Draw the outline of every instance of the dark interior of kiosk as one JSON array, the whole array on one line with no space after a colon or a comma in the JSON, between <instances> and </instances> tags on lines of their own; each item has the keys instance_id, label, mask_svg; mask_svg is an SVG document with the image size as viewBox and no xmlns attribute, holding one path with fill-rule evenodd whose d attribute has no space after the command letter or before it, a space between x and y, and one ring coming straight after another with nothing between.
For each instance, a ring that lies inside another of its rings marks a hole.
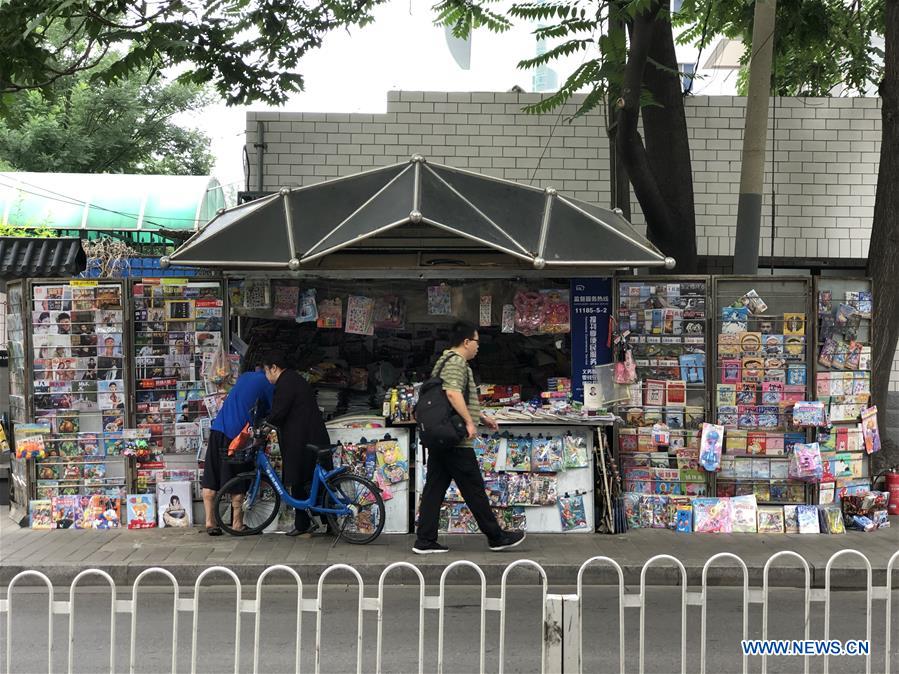
<instances>
[{"instance_id":1,"label":"dark interior of kiosk","mask_svg":"<svg viewBox=\"0 0 899 674\"><path fill-rule=\"evenodd\" d=\"M515 279L455 280L444 282L452 292L451 315L429 315L428 287L442 283L434 280L354 280L313 279L299 280L272 280L272 302L275 303L275 286L281 284L296 285L303 291L314 288L319 303L326 299L339 298L343 299L344 327L337 329L318 328L315 322L298 323L288 318L272 318L272 310L235 309L232 314L240 317L235 327L248 346L243 362L245 368L253 367L273 352L284 352L293 367L310 375L319 395L319 402L329 417L380 409L385 392L395 384L420 382L427 378L438 355L449 346L449 334L454 321L463 320L479 325L481 296L491 296L490 326L479 327L480 349L473 368L478 383L521 386L522 401L531 399L547 388L548 377L570 377L570 333L539 334L503 333L501 329L503 305L513 304L516 293L569 289L569 279L519 280ZM373 299L400 297L404 317L400 328L376 328L373 336L350 334L345 331L348 295L362 295ZM368 376L360 376L359 370L365 370Z\"/></svg>"}]
</instances>

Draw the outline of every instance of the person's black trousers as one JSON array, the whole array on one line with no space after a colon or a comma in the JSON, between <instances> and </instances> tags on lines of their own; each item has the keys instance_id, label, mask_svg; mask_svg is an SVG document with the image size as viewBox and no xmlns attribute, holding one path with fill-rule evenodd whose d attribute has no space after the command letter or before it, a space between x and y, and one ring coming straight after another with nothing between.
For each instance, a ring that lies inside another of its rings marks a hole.
<instances>
[{"instance_id":1,"label":"person's black trousers","mask_svg":"<svg viewBox=\"0 0 899 674\"><path fill-rule=\"evenodd\" d=\"M471 447L455 447L450 450L428 451L426 480L419 508L419 521L416 538L421 541L432 542L437 540L440 508L451 481L455 481L465 502L473 514L482 533L486 535L489 541L497 541L503 532L491 508L486 494L484 481L474 451Z\"/></svg>"},{"instance_id":2,"label":"person's black trousers","mask_svg":"<svg viewBox=\"0 0 899 674\"><path fill-rule=\"evenodd\" d=\"M295 509L295 529L304 534L311 526L311 519L307 510L303 509ZM309 494L309 484L300 485L295 484L290 486L290 493L292 497L298 500L305 500Z\"/></svg>"}]
</instances>

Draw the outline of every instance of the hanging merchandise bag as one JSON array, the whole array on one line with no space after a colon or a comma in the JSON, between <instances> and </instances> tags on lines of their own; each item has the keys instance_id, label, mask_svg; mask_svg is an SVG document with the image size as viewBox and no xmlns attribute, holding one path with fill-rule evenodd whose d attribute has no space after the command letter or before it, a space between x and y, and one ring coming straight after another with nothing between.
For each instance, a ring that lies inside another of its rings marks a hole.
<instances>
[{"instance_id":1,"label":"hanging merchandise bag","mask_svg":"<svg viewBox=\"0 0 899 674\"><path fill-rule=\"evenodd\" d=\"M631 347L627 342L625 337L621 337L617 362L615 368L615 382L619 384L634 384L637 380L637 376L636 367Z\"/></svg>"}]
</instances>

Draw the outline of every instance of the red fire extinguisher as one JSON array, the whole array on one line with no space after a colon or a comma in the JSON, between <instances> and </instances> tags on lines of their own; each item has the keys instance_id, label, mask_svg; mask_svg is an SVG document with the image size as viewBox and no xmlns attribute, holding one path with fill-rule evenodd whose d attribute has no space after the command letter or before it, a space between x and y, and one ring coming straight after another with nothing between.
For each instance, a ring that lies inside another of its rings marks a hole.
<instances>
[{"instance_id":1,"label":"red fire extinguisher","mask_svg":"<svg viewBox=\"0 0 899 674\"><path fill-rule=\"evenodd\" d=\"M889 515L894 516L899 515L899 469L894 467L885 473L886 485L886 490L889 494L889 500L888 511Z\"/></svg>"}]
</instances>

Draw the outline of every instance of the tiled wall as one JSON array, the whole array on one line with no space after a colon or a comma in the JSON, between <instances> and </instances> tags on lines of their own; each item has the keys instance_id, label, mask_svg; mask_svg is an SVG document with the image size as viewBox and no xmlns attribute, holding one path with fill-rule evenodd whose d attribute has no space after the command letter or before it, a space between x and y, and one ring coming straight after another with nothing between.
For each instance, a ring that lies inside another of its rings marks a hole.
<instances>
[{"instance_id":1,"label":"tiled wall","mask_svg":"<svg viewBox=\"0 0 899 674\"><path fill-rule=\"evenodd\" d=\"M389 92L387 114L316 114L296 112L249 112L246 120L251 186L255 186L257 120L265 121L264 189L303 185L407 160L417 152L434 161L540 186L552 186L575 197L601 204L609 204L609 148L602 109L569 122L576 103L571 103L560 113L539 116L524 114L521 107L539 100L539 94L416 92ZM763 254L771 252L771 192L776 193L774 256L863 258L867 256L877 179L880 133L880 98L776 98L771 101L761 247ZM695 97L686 98L696 207L698 252L710 255L732 255L737 209L745 97ZM633 220L639 228L643 221L638 204L632 198ZM899 392L899 355L890 387Z\"/></svg>"}]
</instances>

